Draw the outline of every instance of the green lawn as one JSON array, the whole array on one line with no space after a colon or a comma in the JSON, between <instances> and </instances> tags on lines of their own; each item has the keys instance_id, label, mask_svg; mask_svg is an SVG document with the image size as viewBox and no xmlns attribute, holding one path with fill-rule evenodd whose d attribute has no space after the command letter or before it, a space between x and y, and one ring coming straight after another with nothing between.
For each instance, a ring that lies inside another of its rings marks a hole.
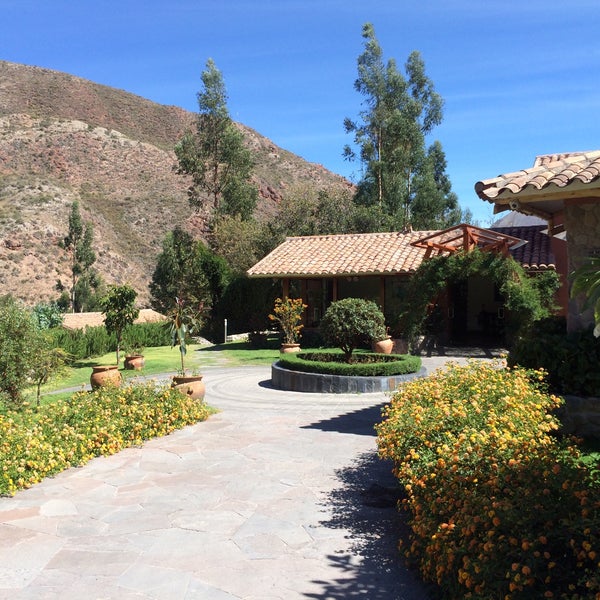
<instances>
[{"instance_id":1,"label":"green lawn","mask_svg":"<svg viewBox=\"0 0 600 600\"><path fill-rule=\"evenodd\" d=\"M269 365L279 358L279 348L272 348L255 350L250 348L247 343L238 341L212 346L188 345L185 360L186 371L190 373L201 373L204 367L219 366ZM103 356L79 361L69 368L65 376L51 380L48 384L42 387L42 395L46 395L57 390L61 390L81 387L89 384L93 366L115 364L116 357L114 352ZM120 370L125 379L169 373L175 374L180 368L180 355L178 349L167 347L144 348L145 365L142 371ZM53 401L69 394L52 394ZM35 395L35 390L31 389L30 394L32 400Z\"/></svg>"}]
</instances>

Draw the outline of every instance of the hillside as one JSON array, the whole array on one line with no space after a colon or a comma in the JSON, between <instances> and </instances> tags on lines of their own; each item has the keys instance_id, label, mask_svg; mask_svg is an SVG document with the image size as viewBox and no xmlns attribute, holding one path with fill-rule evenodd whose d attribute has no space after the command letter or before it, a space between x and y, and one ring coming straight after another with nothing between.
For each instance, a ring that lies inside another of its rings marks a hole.
<instances>
[{"instance_id":1,"label":"hillside","mask_svg":"<svg viewBox=\"0 0 600 600\"><path fill-rule=\"evenodd\" d=\"M0 61L0 283L3 293L11 293L31 305L57 296L54 286L58 278L68 282L68 265L65 254L58 243L67 233L68 216L73 200L79 200L83 218L93 224L98 269L107 283L130 283L138 292L141 305L148 304L148 284L165 234L179 223L199 237L204 231L203 223L188 207L186 191L188 180L174 173L175 158L173 147L194 116L178 107L158 105L138 96L55 71ZM255 177L261 198L256 217L272 213L287 189L296 184L314 185L315 190L345 187L349 185L346 180L279 147L250 128L239 123L256 162Z\"/></svg>"}]
</instances>

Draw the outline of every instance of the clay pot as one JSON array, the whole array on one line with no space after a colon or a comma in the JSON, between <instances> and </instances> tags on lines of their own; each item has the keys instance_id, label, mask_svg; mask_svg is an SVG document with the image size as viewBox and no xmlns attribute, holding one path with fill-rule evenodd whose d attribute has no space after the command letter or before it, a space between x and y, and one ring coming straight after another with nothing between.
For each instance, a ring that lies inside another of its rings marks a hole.
<instances>
[{"instance_id":1,"label":"clay pot","mask_svg":"<svg viewBox=\"0 0 600 600\"><path fill-rule=\"evenodd\" d=\"M182 393L187 395L191 398L201 400L204 398L205 392L205 383L202 381L203 375L197 376L174 376L171 387L178 389Z\"/></svg>"},{"instance_id":2,"label":"clay pot","mask_svg":"<svg viewBox=\"0 0 600 600\"><path fill-rule=\"evenodd\" d=\"M293 353L300 352L301 348L299 343L282 343L281 345L280 352L283 353Z\"/></svg>"},{"instance_id":3,"label":"clay pot","mask_svg":"<svg viewBox=\"0 0 600 600\"><path fill-rule=\"evenodd\" d=\"M100 387L109 387L107 386L119 387L122 382L122 376L118 369L118 365L112 365L108 366L97 366L93 367L93 371L90 377L90 383L93 390L94 390Z\"/></svg>"},{"instance_id":4,"label":"clay pot","mask_svg":"<svg viewBox=\"0 0 600 600\"><path fill-rule=\"evenodd\" d=\"M375 353L387 354L391 354L394 344L390 335L386 339L377 341L372 343L372 348Z\"/></svg>"},{"instance_id":5,"label":"clay pot","mask_svg":"<svg viewBox=\"0 0 600 600\"><path fill-rule=\"evenodd\" d=\"M134 355L126 356L124 360L124 368L128 370L142 370L145 364L145 360L143 355Z\"/></svg>"}]
</instances>

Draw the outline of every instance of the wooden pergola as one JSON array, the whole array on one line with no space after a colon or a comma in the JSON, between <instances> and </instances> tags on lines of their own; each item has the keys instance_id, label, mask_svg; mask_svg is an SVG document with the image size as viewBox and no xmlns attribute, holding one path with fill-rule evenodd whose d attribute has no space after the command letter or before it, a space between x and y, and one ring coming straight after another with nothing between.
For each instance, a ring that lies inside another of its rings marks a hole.
<instances>
[{"instance_id":1,"label":"wooden pergola","mask_svg":"<svg viewBox=\"0 0 600 600\"><path fill-rule=\"evenodd\" d=\"M440 255L445 253L452 254L459 251L469 252L475 248L508 256L510 250L521 246L528 242L512 236L466 224L461 224L429 235L410 243L416 247L426 249L425 260L435 254Z\"/></svg>"}]
</instances>

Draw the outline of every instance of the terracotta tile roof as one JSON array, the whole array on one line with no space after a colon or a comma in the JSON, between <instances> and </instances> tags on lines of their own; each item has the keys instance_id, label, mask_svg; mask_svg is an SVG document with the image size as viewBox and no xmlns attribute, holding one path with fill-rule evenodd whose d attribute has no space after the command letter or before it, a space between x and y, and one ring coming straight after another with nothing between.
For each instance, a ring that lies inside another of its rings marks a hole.
<instances>
[{"instance_id":1,"label":"terracotta tile roof","mask_svg":"<svg viewBox=\"0 0 600 600\"><path fill-rule=\"evenodd\" d=\"M600 150L595 151L544 155L536 157L534 167L506 174L493 178L480 181L475 184L475 191L481 199L491 201L505 192L519 193L529 186L536 190L542 190L552 185L563 188L573 183L589 184L596 181L600 182Z\"/></svg>"},{"instance_id":2,"label":"terracotta tile roof","mask_svg":"<svg viewBox=\"0 0 600 600\"><path fill-rule=\"evenodd\" d=\"M67 329L83 329L87 327L103 326L104 322L103 314L100 312L86 312L84 313L65 313L63 320L63 327ZM141 309L138 317L134 323L143 323L158 322L166 319L163 315L151 309Z\"/></svg>"},{"instance_id":3,"label":"terracotta tile roof","mask_svg":"<svg viewBox=\"0 0 600 600\"><path fill-rule=\"evenodd\" d=\"M426 250L410 244L439 231L417 231L409 233L381 233L312 236L288 238L268 255L247 271L250 277L318 277L368 275L390 275L415 272L424 258ZM524 246L513 251L515 258L529 270L553 268L554 259L550 251L550 243L548 237L540 233L544 226L508 228L492 228L493 231L529 241Z\"/></svg>"},{"instance_id":4,"label":"terracotta tile roof","mask_svg":"<svg viewBox=\"0 0 600 600\"><path fill-rule=\"evenodd\" d=\"M556 266L555 259L551 249L551 238L542 232L547 229L547 225L538 225L536 226L498 227L490 227L491 230L527 241L527 243L517 248L510 251L514 259L521 264L526 271L555 270Z\"/></svg>"},{"instance_id":5,"label":"terracotta tile roof","mask_svg":"<svg viewBox=\"0 0 600 600\"><path fill-rule=\"evenodd\" d=\"M255 277L289 276L293 277L314 276L393 274L411 272L418 268L425 253L423 249L412 247L410 243L432 232L421 232L405 233L394 232L378 233L289 237L268 255L247 271L249 275Z\"/></svg>"}]
</instances>

